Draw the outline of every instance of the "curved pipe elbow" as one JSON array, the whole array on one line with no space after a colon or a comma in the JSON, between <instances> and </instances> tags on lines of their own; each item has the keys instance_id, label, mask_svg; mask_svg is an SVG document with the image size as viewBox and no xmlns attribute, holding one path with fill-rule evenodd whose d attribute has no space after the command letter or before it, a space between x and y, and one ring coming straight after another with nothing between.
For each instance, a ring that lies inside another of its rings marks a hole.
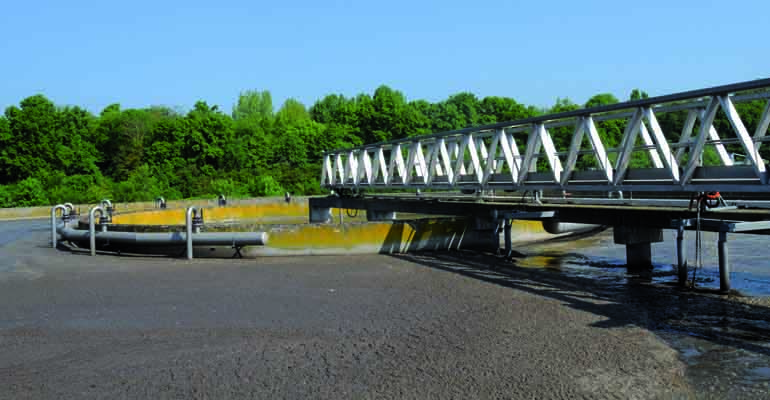
<instances>
[{"instance_id":1,"label":"curved pipe elbow","mask_svg":"<svg viewBox=\"0 0 770 400\"><path fill-rule=\"evenodd\" d=\"M58 238L57 236L58 232L56 220L56 214L57 210L61 210L62 217L67 216L67 208L64 204L59 204L52 207L51 212L51 228L52 236L51 243L53 248L57 248L57 242Z\"/></svg>"},{"instance_id":2,"label":"curved pipe elbow","mask_svg":"<svg viewBox=\"0 0 770 400\"><path fill-rule=\"evenodd\" d=\"M542 224L545 231L552 234L577 233L587 232L601 227L601 225L591 224L573 223L569 223L561 222L557 219L550 219L546 220L543 220Z\"/></svg>"}]
</instances>

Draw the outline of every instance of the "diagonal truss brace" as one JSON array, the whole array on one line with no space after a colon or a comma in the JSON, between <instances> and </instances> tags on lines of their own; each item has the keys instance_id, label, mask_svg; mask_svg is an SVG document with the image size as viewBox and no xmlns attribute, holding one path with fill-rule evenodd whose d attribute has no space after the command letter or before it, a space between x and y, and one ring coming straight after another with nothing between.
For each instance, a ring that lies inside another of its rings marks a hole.
<instances>
[{"instance_id":1,"label":"diagonal truss brace","mask_svg":"<svg viewBox=\"0 0 770 400\"><path fill-rule=\"evenodd\" d=\"M739 191L770 191L755 186L768 184L766 165L759 152L761 145L767 139L770 115L770 80L763 80L761 84L740 84L661 97L598 108L530 118L504 125L496 124L474 130L472 128L369 145L326 153L321 164L321 185L325 187L427 187L448 188L466 185L483 188L491 184L512 189L523 187L580 190L624 190L632 184L634 190L668 190L665 185L679 185L678 190L706 190L707 185L727 184ZM622 120L627 123L618 148L606 148L595 121ZM734 103L764 99L762 113L753 132L748 132ZM647 153L652 166L667 173L670 179L663 179L661 174L641 171L631 181L626 178L633 152L642 150ZM671 141L667 139L657 118L662 112L687 111L687 118L672 121L682 124L679 138ZM596 170L604 175L604 184L593 174L581 174L578 182L574 176L579 156L590 153L597 159ZM556 147L549 128L570 126L574 128L568 150ZM714 120L720 107L736 136L722 140L714 126ZM731 170L733 163L727 144L740 145L752 173L745 166ZM705 145L714 147L722 166L701 168ZM527 142L521 155L513 133L528 132ZM536 170L544 166L550 174L550 179ZM585 139L591 144L590 152L581 148ZM636 147L637 139L644 143L644 148ZM614 153L618 154L617 160L607 157ZM737 93L732 91L734 87L744 91ZM697 170L699 179L693 179Z\"/></svg>"}]
</instances>

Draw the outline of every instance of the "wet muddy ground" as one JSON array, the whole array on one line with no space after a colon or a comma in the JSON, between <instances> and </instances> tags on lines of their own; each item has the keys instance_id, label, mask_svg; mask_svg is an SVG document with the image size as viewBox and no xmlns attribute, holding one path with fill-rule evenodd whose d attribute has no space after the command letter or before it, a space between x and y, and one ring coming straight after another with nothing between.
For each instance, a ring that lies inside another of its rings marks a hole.
<instances>
[{"instance_id":1,"label":"wet muddy ground","mask_svg":"<svg viewBox=\"0 0 770 400\"><path fill-rule=\"evenodd\" d=\"M0 236L0 398L532 398L555 399L594 398L767 398L770 360L769 309L764 299L715 296L704 292L680 292L671 287L632 276L619 281L567 273L558 268L533 268L539 255L534 247L509 263L495 256L469 253L424 253L416 255L266 258L255 260L184 260L138 257L84 256L47 249L46 225L1 223Z\"/></svg>"}]
</instances>

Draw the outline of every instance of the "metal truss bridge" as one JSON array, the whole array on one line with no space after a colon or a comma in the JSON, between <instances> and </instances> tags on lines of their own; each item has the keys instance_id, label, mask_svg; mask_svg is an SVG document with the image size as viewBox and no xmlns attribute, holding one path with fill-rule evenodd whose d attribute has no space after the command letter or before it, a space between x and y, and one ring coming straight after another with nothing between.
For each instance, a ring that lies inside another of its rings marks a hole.
<instances>
[{"instance_id":1,"label":"metal truss bridge","mask_svg":"<svg viewBox=\"0 0 770 400\"><path fill-rule=\"evenodd\" d=\"M557 190L564 192L677 192L684 193L721 191L739 195L748 193L753 199L770 200L767 167L759 152L760 146L770 138L766 136L770 122L770 78L626 102L422 136L412 137L327 152L323 158L321 184L324 188L342 191L417 189L479 191L498 189L517 191ZM762 100L764 110L750 133L735 104ZM599 132L612 122L622 131L622 137L609 138ZM718 132L714 124L719 112L729 123L731 129ZM677 118L667 118L668 131L663 131L659 121L668 113L676 113ZM740 165L734 160L737 153L742 159ZM717 160L705 166L704 159Z\"/></svg>"}]
</instances>

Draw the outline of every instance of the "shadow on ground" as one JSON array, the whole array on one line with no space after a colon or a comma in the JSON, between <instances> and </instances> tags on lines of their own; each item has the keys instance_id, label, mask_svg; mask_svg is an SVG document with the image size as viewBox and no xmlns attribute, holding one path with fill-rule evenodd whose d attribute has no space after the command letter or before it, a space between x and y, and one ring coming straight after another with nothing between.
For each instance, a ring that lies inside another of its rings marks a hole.
<instances>
[{"instance_id":1,"label":"shadow on ground","mask_svg":"<svg viewBox=\"0 0 770 400\"><path fill-rule=\"evenodd\" d=\"M770 356L770 310L768 299L718 295L713 293L689 291L652 283L645 277L629 277L626 283L610 282L582 277L569 276L546 268L542 269L520 268L516 266L521 257L509 261L499 256L469 252L423 252L415 254L400 254L393 257L510 288L557 300L572 308L602 316L607 319L593 325L602 328L611 328L630 325L635 325L654 331L697 337L717 344L730 346L763 356Z\"/></svg>"}]
</instances>

